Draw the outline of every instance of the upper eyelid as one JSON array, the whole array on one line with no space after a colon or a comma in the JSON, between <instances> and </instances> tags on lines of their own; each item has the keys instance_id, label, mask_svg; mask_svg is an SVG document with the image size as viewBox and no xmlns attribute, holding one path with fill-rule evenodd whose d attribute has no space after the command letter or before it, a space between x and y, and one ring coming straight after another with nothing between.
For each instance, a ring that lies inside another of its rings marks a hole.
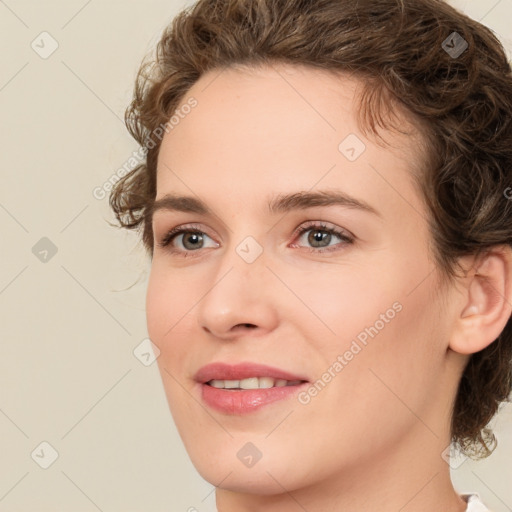
<instances>
[{"instance_id":1,"label":"upper eyelid","mask_svg":"<svg viewBox=\"0 0 512 512\"><path fill-rule=\"evenodd\" d=\"M299 232L303 228L313 228L344 232L351 236L354 236L348 229L338 226L331 222L322 220L307 220L300 223L297 227L292 230L294 234ZM190 223L179 224L171 228L165 228L161 230L164 237L172 230L193 231L197 231L206 234L212 238L214 238L209 233L209 229L203 229L203 226L201 222L192 222ZM152 230L156 233L155 229ZM181 232L176 234L182 234Z\"/></svg>"},{"instance_id":2,"label":"upper eyelid","mask_svg":"<svg viewBox=\"0 0 512 512\"><path fill-rule=\"evenodd\" d=\"M295 228L294 233L299 232L302 228L309 229L316 228L320 230L334 231L338 231L347 233L348 235L353 236L352 233L347 229L336 225L336 224L326 221L314 220L312 221L305 221Z\"/></svg>"}]
</instances>

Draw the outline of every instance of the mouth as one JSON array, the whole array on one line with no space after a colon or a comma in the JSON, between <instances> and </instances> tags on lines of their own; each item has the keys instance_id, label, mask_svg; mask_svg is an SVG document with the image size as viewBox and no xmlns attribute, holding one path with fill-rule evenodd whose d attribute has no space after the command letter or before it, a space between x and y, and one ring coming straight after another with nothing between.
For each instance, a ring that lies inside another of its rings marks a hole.
<instances>
[{"instance_id":1,"label":"mouth","mask_svg":"<svg viewBox=\"0 0 512 512\"><path fill-rule=\"evenodd\" d=\"M212 379L205 384L218 389L233 390L267 389L276 387L295 386L307 381L297 380L289 381L285 379L275 379L271 377L251 377L240 380L220 380Z\"/></svg>"},{"instance_id":2,"label":"mouth","mask_svg":"<svg viewBox=\"0 0 512 512\"><path fill-rule=\"evenodd\" d=\"M259 364L247 363L232 365L224 363L212 363L200 369L194 379L199 383L201 391L201 397L204 404L216 411L231 415L240 415L256 411L272 403L288 399L297 393L301 389L309 384L309 381L301 376L277 368Z\"/></svg>"}]
</instances>

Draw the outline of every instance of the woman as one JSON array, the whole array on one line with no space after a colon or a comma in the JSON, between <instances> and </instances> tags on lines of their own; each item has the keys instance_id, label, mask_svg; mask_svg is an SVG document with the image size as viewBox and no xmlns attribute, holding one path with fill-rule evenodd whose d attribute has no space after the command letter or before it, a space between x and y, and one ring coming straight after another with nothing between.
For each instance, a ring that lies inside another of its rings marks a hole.
<instances>
[{"instance_id":1,"label":"woman","mask_svg":"<svg viewBox=\"0 0 512 512\"><path fill-rule=\"evenodd\" d=\"M142 65L127 117L128 129L145 150L147 160L117 184L110 203L123 227L140 229L152 263L147 295L148 333L160 353L158 362L171 412L192 461L204 478L216 486L216 501L219 512L244 511L486 511L477 495L458 495L450 480L449 445L466 455L481 457L491 454L495 439L486 426L511 391L512 321L512 202L507 191L512 183L512 72L502 47L490 30L441 1L269 0L201 0L178 15L162 35L154 61Z\"/></svg>"}]
</instances>

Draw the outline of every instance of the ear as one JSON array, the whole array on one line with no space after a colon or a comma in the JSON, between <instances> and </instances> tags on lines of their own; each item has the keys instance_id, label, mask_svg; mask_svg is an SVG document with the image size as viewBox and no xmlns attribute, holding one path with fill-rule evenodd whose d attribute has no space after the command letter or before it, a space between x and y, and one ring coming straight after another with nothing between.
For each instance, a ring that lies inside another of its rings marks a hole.
<instances>
[{"instance_id":1,"label":"ear","mask_svg":"<svg viewBox=\"0 0 512 512\"><path fill-rule=\"evenodd\" d=\"M496 246L491 248L483 255L474 260L470 269L463 280L463 294L452 334L449 345L452 350L461 354L472 354L484 349L499 337L512 315L512 246Z\"/></svg>"}]
</instances>

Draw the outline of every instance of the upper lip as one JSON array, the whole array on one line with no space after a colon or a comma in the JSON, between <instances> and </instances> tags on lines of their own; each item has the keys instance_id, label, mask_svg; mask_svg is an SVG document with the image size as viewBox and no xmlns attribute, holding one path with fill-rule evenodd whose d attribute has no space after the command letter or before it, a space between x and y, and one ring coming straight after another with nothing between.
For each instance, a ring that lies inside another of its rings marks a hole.
<instances>
[{"instance_id":1,"label":"upper lip","mask_svg":"<svg viewBox=\"0 0 512 512\"><path fill-rule=\"evenodd\" d=\"M240 380L253 377L270 377L276 379L281 379L290 381L294 381L298 380L307 381L303 376L294 374L278 368L256 363L247 362L235 364L231 364L220 362L215 362L202 367L198 371L195 375L195 380L201 383L205 383L214 380Z\"/></svg>"}]
</instances>

